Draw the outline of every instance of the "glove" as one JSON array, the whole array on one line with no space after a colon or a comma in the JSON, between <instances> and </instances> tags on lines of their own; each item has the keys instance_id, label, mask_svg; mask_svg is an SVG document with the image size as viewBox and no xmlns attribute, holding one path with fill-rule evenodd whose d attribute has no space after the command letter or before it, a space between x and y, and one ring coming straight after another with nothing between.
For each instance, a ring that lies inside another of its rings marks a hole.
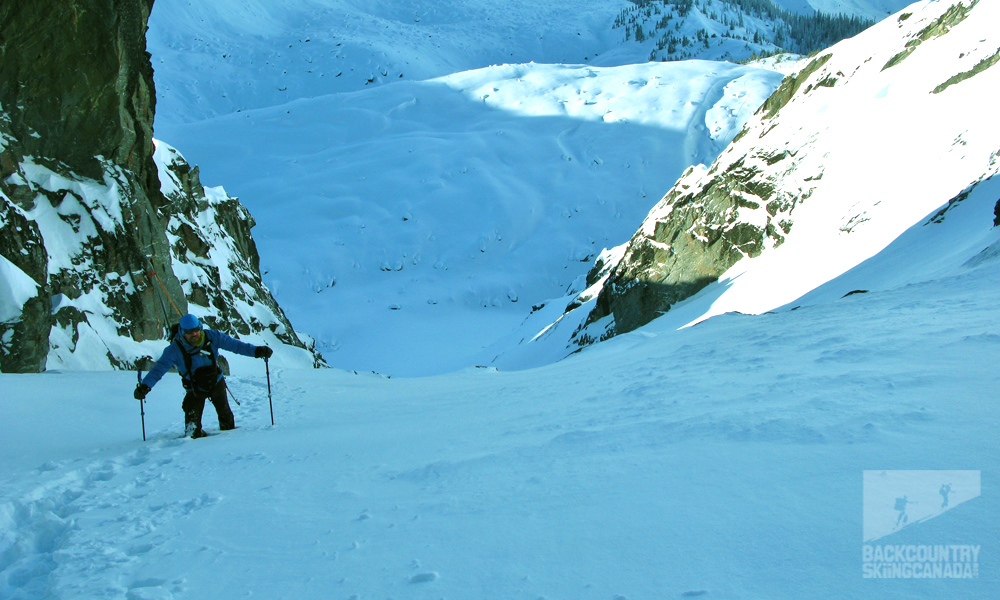
<instances>
[{"instance_id":1,"label":"glove","mask_svg":"<svg viewBox=\"0 0 1000 600\"><path fill-rule=\"evenodd\" d=\"M138 400L143 400L148 393L151 389L147 384L139 383L136 388L134 392L134 398Z\"/></svg>"},{"instance_id":2,"label":"glove","mask_svg":"<svg viewBox=\"0 0 1000 600\"><path fill-rule=\"evenodd\" d=\"M255 348L254 357L257 358L263 358L268 359L273 355L273 350L266 346L259 346Z\"/></svg>"}]
</instances>

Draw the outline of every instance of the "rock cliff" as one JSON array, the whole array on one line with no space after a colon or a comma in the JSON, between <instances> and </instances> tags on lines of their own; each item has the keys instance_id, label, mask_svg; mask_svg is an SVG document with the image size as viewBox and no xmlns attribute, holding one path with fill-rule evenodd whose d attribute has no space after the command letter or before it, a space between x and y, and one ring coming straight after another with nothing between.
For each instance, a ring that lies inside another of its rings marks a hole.
<instances>
[{"instance_id":1,"label":"rock cliff","mask_svg":"<svg viewBox=\"0 0 1000 600\"><path fill-rule=\"evenodd\" d=\"M588 279L589 291L569 307L588 306L591 312L573 338L581 345L639 328L718 280L738 262L753 259L781 247L794 229L799 239L821 235L830 238L823 255L812 256L813 270L838 274L889 243L892 238L967 187L994 175L1000 154L986 124L996 120L967 95L998 80L996 41L978 33L995 17L996 5L973 0L914 6L858 36L819 53L797 73L789 75L710 168L690 167L650 213L626 246L613 254L621 258L613 264L596 264ZM785 278L823 281L818 275L788 271ZM787 287L808 292L809 285Z\"/></svg>"},{"instance_id":2,"label":"rock cliff","mask_svg":"<svg viewBox=\"0 0 1000 600\"><path fill-rule=\"evenodd\" d=\"M286 344L299 348L295 355L320 365L323 358L308 350L261 281L256 250L249 232L254 222L245 208L219 188L207 191L198 181L197 171L164 143L157 149L152 133L155 100L152 69L144 37L153 0L43 0L31 3L0 3L0 292L0 371L35 372L51 368L130 368L160 346L143 342L163 339L168 326L188 310L203 317L208 324L257 343Z\"/></svg>"},{"instance_id":3,"label":"rock cliff","mask_svg":"<svg viewBox=\"0 0 1000 600\"><path fill-rule=\"evenodd\" d=\"M993 25L1000 17L1000 3L977 0L920 2L869 29L810 58L769 97L711 166L691 166L649 213L630 241L602 252L586 279L573 287L567 297L547 302L521 326L519 346L494 359L499 366L531 366L532 356L564 356L589 344L637 329L660 317L666 328L684 327L727 312L755 314L797 306L802 297L876 256L912 226L933 237L941 208L956 204L1000 172L1000 128L991 99L1000 81L1000 40ZM903 276L880 274L885 285L906 280ZM1000 223L1000 200L990 222Z\"/></svg>"}]
</instances>

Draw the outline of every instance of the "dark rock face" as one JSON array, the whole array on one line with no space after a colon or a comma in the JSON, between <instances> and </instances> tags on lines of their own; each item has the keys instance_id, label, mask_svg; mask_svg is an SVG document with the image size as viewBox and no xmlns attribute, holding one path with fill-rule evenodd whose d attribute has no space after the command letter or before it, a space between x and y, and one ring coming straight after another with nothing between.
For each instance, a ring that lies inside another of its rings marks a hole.
<instances>
[{"instance_id":1,"label":"dark rock face","mask_svg":"<svg viewBox=\"0 0 1000 600\"><path fill-rule=\"evenodd\" d=\"M49 315L51 311L51 301L48 295L38 293L39 282L44 282L47 268L47 256L38 227L8 202L0 205L0 255L23 273L28 281L20 281L20 288L35 286L35 294L23 303L20 315L0 315L0 330L0 372L34 372L44 366L48 349ZM3 293L15 296L12 289ZM11 301L21 300L14 296ZM17 283L9 282L12 288Z\"/></svg>"},{"instance_id":2,"label":"dark rock face","mask_svg":"<svg viewBox=\"0 0 1000 600\"><path fill-rule=\"evenodd\" d=\"M718 279L728 269L745 257L756 257L766 249L779 246L791 228L790 214L798 202L808 197L808 193L788 194L775 185L781 170L766 171L792 154L769 154L759 148L729 163L720 160L710 172L689 169L647 217L643 226L628 243L623 258L611 272L585 325L590 325L609 316L614 316L614 330L607 333L618 334L636 329L669 310L671 306L691 296Z\"/></svg>"},{"instance_id":3,"label":"dark rock face","mask_svg":"<svg viewBox=\"0 0 1000 600\"><path fill-rule=\"evenodd\" d=\"M642 226L627 244L620 261L612 268L583 327L573 337L580 346L639 328L714 282L740 260L759 256L763 251L781 245L792 228L792 214L797 205L809 198L823 175L823 162L803 160L810 155L808 144L800 149L777 139L772 143L766 139L775 126L778 113L794 99L837 84L843 75L824 68L833 56L825 53L796 74L788 76L709 170L689 168L649 214Z\"/></svg>"},{"instance_id":4,"label":"dark rock face","mask_svg":"<svg viewBox=\"0 0 1000 600\"><path fill-rule=\"evenodd\" d=\"M131 367L149 353L140 342L163 339L170 323L189 310L205 317L209 325L236 335L267 334L263 339L305 348L259 277L259 260L250 232L254 220L239 202L221 192L207 192L198 181L197 172L173 152L157 163L152 132L155 99L152 70L144 36L153 0L42 0L0 3L0 288L10 296L0 300L0 371L35 372L54 367L88 368ZM264 305L244 314L238 307Z\"/></svg>"},{"instance_id":5,"label":"dark rock face","mask_svg":"<svg viewBox=\"0 0 1000 600\"><path fill-rule=\"evenodd\" d=\"M145 27L153 0L78 0L71 2L43 1L29 3L7 2L0 5L0 137L0 191L3 195L5 217L0 225L0 254L30 276L39 287L39 294L18 322L0 325L0 329L13 329L2 349L0 367L5 371L43 371L49 348L49 328L61 315L50 315L51 297L61 294L72 300L94 285L103 267L130 265L129 271L143 271L143 249L157 246L166 251L161 223L143 216L163 202L153 162L152 123L155 99L151 66L145 48ZM101 183L108 174L118 181L125 201L121 223L110 232L100 228L73 263L90 262L97 271L87 275L76 269L49 272L48 253L36 217L28 217L43 202L73 229L79 229L83 220L76 207L83 198L70 182L87 178ZM141 339L161 337L161 331L151 319L131 319L127 328ZM34 174L25 172L24 157L65 177L64 181L33 182ZM141 302L108 288L110 296L132 306L126 313L142 315ZM175 292L180 292L179 282L173 276L166 278ZM166 262L157 266L169 273Z\"/></svg>"},{"instance_id":6,"label":"dark rock face","mask_svg":"<svg viewBox=\"0 0 1000 600\"><path fill-rule=\"evenodd\" d=\"M153 0L40 0L33 2L4 2L0 8L0 103L11 118L9 133L18 141L13 150L21 156L54 157L78 174L100 180L103 169L95 156L100 156L140 177L148 190L158 188L152 184L152 126L155 101L152 69L146 49L145 30Z\"/></svg>"}]
</instances>

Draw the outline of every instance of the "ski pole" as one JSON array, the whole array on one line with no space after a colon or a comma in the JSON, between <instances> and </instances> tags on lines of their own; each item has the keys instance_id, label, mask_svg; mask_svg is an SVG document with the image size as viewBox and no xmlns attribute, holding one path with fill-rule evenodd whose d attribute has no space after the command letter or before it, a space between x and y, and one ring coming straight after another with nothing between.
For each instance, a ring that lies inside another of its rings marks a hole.
<instances>
[{"instance_id":1,"label":"ski pole","mask_svg":"<svg viewBox=\"0 0 1000 600\"><path fill-rule=\"evenodd\" d=\"M269 372L269 358L264 358L267 377L269 403L271 419L272 426L274 425L273 406L272 399L271 386Z\"/></svg>"},{"instance_id":2,"label":"ski pole","mask_svg":"<svg viewBox=\"0 0 1000 600\"><path fill-rule=\"evenodd\" d=\"M144 399L139 399L140 404L141 416L142 427L143 441L146 442L146 436L144 422ZM141 369L137 369L137 378L139 383L142 384L141 373Z\"/></svg>"},{"instance_id":3,"label":"ski pole","mask_svg":"<svg viewBox=\"0 0 1000 600\"><path fill-rule=\"evenodd\" d=\"M230 388L228 388L228 382L226 382L225 385L226 390L231 398L235 401L238 406L242 406L240 402L237 398L232 392Z\"/></svg>"}]
</instances>

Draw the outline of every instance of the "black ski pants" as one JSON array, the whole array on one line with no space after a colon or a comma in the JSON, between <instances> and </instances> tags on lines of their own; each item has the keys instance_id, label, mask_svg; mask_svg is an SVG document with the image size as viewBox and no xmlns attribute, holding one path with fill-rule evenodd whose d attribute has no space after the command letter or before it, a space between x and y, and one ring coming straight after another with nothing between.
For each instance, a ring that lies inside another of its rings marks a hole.
<instances>
[{"instance_id":1,"label":"black ski pants","mask_svg":"<svg viewBox=\"0 0 1000 600\"><path fill-rule=\"evenodd\" d=\"M185 426L192 422L198 430L202 429L202 417L206 400L211 400L217 412L220 430L229 430L235 428L235 419L229 404L225 379L219 380L207 395L195 390L189 390L184 398L182 405L185 415Z\"/></svg>"}]
</instances>

